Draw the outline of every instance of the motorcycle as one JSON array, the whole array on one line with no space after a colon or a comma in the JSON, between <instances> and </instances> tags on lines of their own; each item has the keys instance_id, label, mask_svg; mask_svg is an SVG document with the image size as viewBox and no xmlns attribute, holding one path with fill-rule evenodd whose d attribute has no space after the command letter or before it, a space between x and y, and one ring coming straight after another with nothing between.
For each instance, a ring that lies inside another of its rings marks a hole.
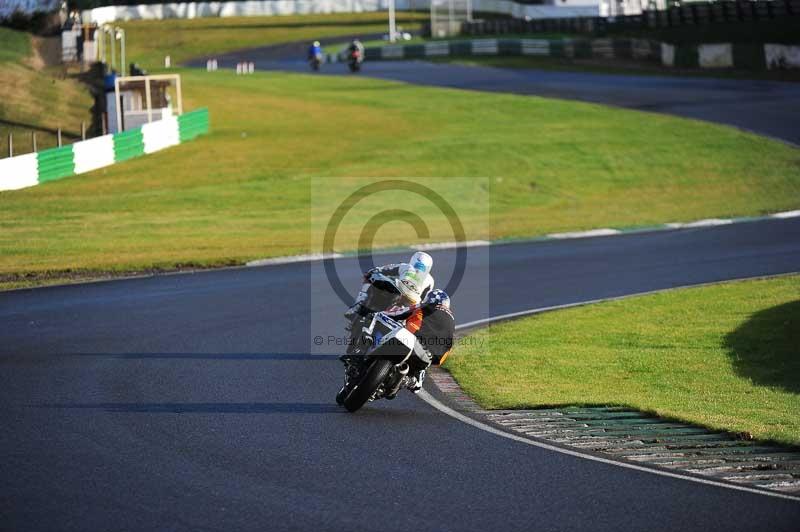
<instances>
[{"instance_id":1,"label":"motorcycle","mask_svg":"<svg viewBox=\"0 0 800 532\"><path fill-rule=\"evenodd\" d=\"M312 56L309 60L309 64L310 68L314 71L319 71L322 63L322 53L317 53Z\"/></svg>"},{"instance_id":2,"label":"motorcycle","mask_svg":"<svg viewBox=\"0 0 800 532\"><path fill-rule=\"evenodd\" d=\"M415 352L416 337L400 323L391 318L383 312L373 314L370 325L362 329L361 334L357 336L357 347L346 363L344 383L336 397L336 401L350 412L355 412L368 402L383 398L394 399L399 391L408 384L408 375Z\"/></svg>"},{"instance_id":3,"label":"motorcycle","mask_svg":"<svg viewBox=\"0 0 800 532\"><path fill-rule=\"evenodd\" d=\"M359 50L351 50L348 60L348 65L351 72L356 72L360 71L362 62L361 53Z\"/></svg>"},{"instance_id":4,"label":"motorcycle","mask_svg":"<svg viewBox=\"0 0 800 532\"><path fill-rule=\"evenodd\" d=\"M336 401L350 412L355 412L368 402L382 398L394 399L399 391L408 383L408 377L415 351L416 337L399 322L387 315L384 311L394 305L400 299L400 292L396 285L397 281L376 272L370 277L371 287L364 306L373 312L355 319L351 325L347 353L342 359L345 363L344 384L336 396Z\"/></svg>"}]
</instances>

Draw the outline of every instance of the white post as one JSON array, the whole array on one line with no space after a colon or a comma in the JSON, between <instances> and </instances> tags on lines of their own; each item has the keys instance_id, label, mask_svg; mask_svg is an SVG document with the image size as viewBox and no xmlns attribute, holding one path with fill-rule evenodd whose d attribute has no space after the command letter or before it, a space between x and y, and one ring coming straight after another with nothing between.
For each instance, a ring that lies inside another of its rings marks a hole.
<instances>
[{"instance_id":1,"label":"white post","mask_svg":"<svg viewBox=\"0 0 800 532\"><path fill-rule=\"evenodd\" d=\"M389 0L389 26L390 42L394 43L396 39L396 32L397 34L396 25L395 0Z\"/></svg>"},{"instance_id":2,"label":"white post","mask_svg":"<svg viewBox=\"0 0 800 532\"><path fill-rule=\"evenodd\" d=\"M120 41L121 69L122 76L126 76L126 72L125 41L125 31L121 28L116 28L116 36Z\"/></svg>"},{"instance_id":3,"label":"white post","mask_svg":"<svg viewBox=\"0 0 800 532\"><path fill-rule=\"evenodd\" d=\"M182 115L182 99L181 80L180 76L177 76L176 79L177 104L178 108L178 115Z\"/></svg>"},{"instance_id":4,"label":"white post","mask_svg":"<svg viewBox=\"0 0 800 532\"><path fill-rule=\"evenodd\" d=\"M454 0L449 0L448 9L449 16L448 25L448 30L447 35L450 36L453 34L454 14Z\"/></svg>"},{"instance_id":5,"label":"white post","mask_svg":"<svg viewBox=\"0 0 800 532\"><path fill-rule=\"evenodd\" d=\"M151 96L150 83L150 79L148 76L145 80L146 95L146 99L148 118L148 123L152 122L152 113Z\"/></svg>"},{"instance_id":6,"label":"white post","mask_svg":"<svg viewBox=\"0 0 800 532\"><path fill-rule=\"evenodd\" d=\"M472 0L467 0L467 19L468 23L473 21L472 14Z\"/></svg>"},{"instance_id":7,"label":"white post","mask_svg":"<svg viewBox=\"0 0 800 532\"><path fill-rule=\"evenodd\" d=\"M108 28L108 32L111 49L111 64L112 72L116 67L116 46L114 33L112 28Z\"/></svg>"},{"instance_id":8,"label":"white post","mask_svg":"<svg viewBox=\"0 0 800 532\"><path fill-rule=\"evenodd\" d=\"M119 79L117 76L115 79L115 103L116 113L117 117L116 132L122 132L122 105L120 100L119 87Z\"/></svg>"}]
</instances>

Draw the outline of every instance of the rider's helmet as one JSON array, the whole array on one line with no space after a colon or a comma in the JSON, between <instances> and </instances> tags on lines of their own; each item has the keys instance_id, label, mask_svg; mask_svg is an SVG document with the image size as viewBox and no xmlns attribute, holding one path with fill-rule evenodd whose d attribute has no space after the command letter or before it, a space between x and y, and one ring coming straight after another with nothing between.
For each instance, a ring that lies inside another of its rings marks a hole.
<instances>
[{"instance_id":1,"label":"rider's helmet","mask_svg":"<svg viewBox=\"0 0 800 532\"><path fill-rule=\"evenodd\" d=\"M450 298L448 294L443 290L439 289L434 289L429 292L426 296L423 302L424 305L429 305L442 306L449 309L450 307Z\"/></svg>"},{"instance_id":2,"label":"rider's helmet","mask_svg":"<svg viewBox=\"0 0 800 532\"><path fill-rule=\"evenodd\" d=\"M320 47L320 42L318 41L314 41L313 44L314 47Z\"/></svg>"},{"instance_id":3,"label":"rider's helmet","mask_svg":"<svg viewBox=\"0 0 800 532\"><path fill-rule=\"evenodd\" d=\"M401 293L411 304L418 304L424 289L432 267L433 261L432 257L428 254L424 252L416 252L411 258L405 271L401 271L398 286Z\"/></svg>"}]
</instances>

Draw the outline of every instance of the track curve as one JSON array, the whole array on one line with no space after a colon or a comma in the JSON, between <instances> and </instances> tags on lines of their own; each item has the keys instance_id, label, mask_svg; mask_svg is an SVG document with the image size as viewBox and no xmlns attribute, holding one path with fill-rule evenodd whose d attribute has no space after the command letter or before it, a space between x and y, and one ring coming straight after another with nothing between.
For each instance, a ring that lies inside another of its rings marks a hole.
<instances>
[{"instance_id":1,"label":"track curve","mask_svg":"<svg viewBox=\"0 0 800 532\"><path fill-rule=\"evenodd\" d=\"M416 61L368 61L359 75L423 85L570 99L631 109L669 114L728 125L800 146L800 83L688 77L627 75L552 71L529 69L508 69ZM234 68L238 62L253 61L258 70L277 70L309 73L308 65L296 59L304 54L304 42L287 45L269 46L216 55L220 68ZM329 75L349 75L345 64L323 65L321 73ZM188 66L205 67L206 58L188 62ZM343 38L330 39L325 43L342 42Z\"/></svg>"},{"instance_id":2,"label":"track curve","mask_svg":"<svg viewBox=\"0 0 800 532\"><path fill-rule=\"evenodd\" d=\"M339 328L342 303L317 296L324 280L312 275L310 264L287 264L0 293L0 396L2 414L0 510L4 528L19 530L209 530L370 529L395 530L578 529L609 530L794 530L800 514L798 503L660 477L533 448L485 433L445 416L408 394L367 407L357 415L346 414L333 403L341 368L331 357L311 355L311 312L328 316L326 327ZM482 318L482 308L493 314L710 281L796 271L800 263L800 219L777 220L590 239L470 248L470 267L483 271L487 285L465 283L453 297L459 323ZM359 277L357 258L336 260L345 284L356 287ZM434 251L437 272L452 268L453 251ZM478 301L489 288L489 307Z\"/></svg>"}]
</instances>

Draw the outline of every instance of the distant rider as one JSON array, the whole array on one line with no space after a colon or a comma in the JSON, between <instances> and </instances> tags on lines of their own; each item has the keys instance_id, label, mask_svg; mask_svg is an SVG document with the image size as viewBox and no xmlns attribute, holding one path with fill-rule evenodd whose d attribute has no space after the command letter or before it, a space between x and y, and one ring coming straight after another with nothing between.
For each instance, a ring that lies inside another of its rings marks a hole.
<instances>
[{"instance_id":1,"label":"distant rider","mask_svg":"<svg viewBox=\"0 0 800 532\"><path fill-rule=\"evenodd\" d=\"M321 45L319 41L314 41L311 45L308 50L308 54L307 59L310 61L316 58L320 58L321 60L322 54L322 50Z\"/></svg>"},{"instance_id":2,"label":"distant rider","mask_svg":"<svg viewBox=\"0 0 800 532\"><path fill-rule=\"evenodd\" d=\"M416 394L421 388L426 374L426 370L431 364L442 365L452 348L454 340L455 322L450 306L450 298L444 290L434 289L429 292L422 303L406 308L388 310L386 314L396 320L400 321L405 320L405 328L414 333L417 339L414 349L414 354L409 363L410 368L407 386Z\"/></svg>"},{"instance_id":3,"label":"distant rider","mask_svg":"<svg viewBox=\"0 0 800 532\"><path fill-rule=\"evenodd\" d=\"M364 60L365 50L364 46L359 39L354 39L351 43L348 48L348 54L351 58L354 52L358 52L358 57L357 61L360 65Z\"/></svg>"},{"instance_id":4,"label":"distant rider","mask_svg":"<svg viewBox=\"0 0 800 532\"><path fill-rule=\"evenodd\" d=\"M354 304L346 311L345 318L351 322L360 316L365 316L371 312L381 311L386 309L368 309L363 305L368 298L373 274L379 273L397 281L397 286L402 296L402 301L396 302L398 306L411 306L419 303L434 286L434 279L430 273L433 265L433 259L428 253L418 251L414 253L408 263L390 264L372 269L364 273L364 282Z\"/></svg>"}]
</instances>

